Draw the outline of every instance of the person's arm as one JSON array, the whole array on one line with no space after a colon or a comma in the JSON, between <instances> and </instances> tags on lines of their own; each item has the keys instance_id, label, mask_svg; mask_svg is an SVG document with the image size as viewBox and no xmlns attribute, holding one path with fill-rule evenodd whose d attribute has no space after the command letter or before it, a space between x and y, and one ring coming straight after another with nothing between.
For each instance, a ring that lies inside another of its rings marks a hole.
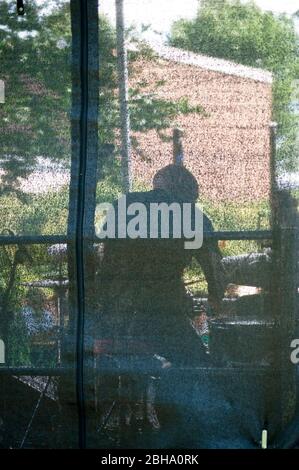
<instances>
[{"instance_id":1,"label":"person's arm","mask_svg":"<svg viewBox=\"0 0 299 470\"><path fill-rule=\"evenodd\" d=\"M195 256L201 267L204 273L206 280L208 284L208 299L212 306L216 309L218 309L220 305L223 298L226 287L226 280L225 271L223 266L221 262L222 256L218 247L215 243L207 240L204 243L202 248L198 250Z\"/></svg>"},{"instance_id":2,"label":"person's arm","mask_svg":"<svg viewBox=\"0 0 299 470\"><path fill-rule=\"evenodd\" d=\"M203 271L208 285L208 299L210 304L217 310L219 309L227 285L226 278L225 269L222 263L222 255L216 240L208 239L204 239L202 247L196 251L195 256ZM204 231L213 231L213 227L208 218L204 216Z\"/></svg>"}]
</instances>

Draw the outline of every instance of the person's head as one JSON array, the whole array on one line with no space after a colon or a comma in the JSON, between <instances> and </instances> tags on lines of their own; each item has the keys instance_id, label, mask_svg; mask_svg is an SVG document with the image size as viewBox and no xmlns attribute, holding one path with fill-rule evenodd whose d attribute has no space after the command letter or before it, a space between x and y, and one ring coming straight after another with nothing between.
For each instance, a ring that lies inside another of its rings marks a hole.
<instances>
[{"instance_id":1,"label":"person's head","mask_svg":"<svg viewBox=\"0 0 299 470\"><path fill-rule=\"evenodd\" d=\"M153 189L159 189L164 190L176 200L182 202L194 202L197 200L199 193L198 183L192 173L182 166L177 165L173 164L169 164L158 171L155 175L153 179Z\"/></svg>"}]
</instances>

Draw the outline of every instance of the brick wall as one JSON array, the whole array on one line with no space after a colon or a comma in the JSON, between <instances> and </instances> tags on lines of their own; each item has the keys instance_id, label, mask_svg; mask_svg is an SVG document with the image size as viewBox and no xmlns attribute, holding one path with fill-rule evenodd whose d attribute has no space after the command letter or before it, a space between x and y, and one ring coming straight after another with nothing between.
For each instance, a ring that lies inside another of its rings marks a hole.
<instances>
[{"instance_id":1,"label":"brick wall","mask_svg":"<svg viewBox=\"0 0 299 470\"><path fill-rule=\"evenodd\" d=\"M269 126L271 119L271 84L255 80L208 70L195 66L178 63L159 58L153 59L142 58L135 63L130 79L131 85L146 80L148 91L154 91L156 82L162 80L167 82L156 89L158 96L164 99L175 100L186 96L190 104L203 106L208 116L204 116L196 114L182 115L176 118L176 124L184 130L185 166L193 172L199 182L202 196L214 201L255 201L269 197L270 181L270 159ZM158 169L172 161L172 142L162 142L156 131L151 131L146 134L135 134L138 139L143 158L134 150L132 166L134 180L150 184L154 174ZM171 137L172 129L163 132Z\"/></svg>"}]
</instances>

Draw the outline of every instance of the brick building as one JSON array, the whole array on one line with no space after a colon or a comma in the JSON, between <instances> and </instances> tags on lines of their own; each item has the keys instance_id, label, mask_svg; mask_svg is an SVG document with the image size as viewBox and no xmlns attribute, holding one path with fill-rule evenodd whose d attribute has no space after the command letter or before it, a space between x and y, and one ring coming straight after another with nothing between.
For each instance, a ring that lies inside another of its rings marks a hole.
<instances>
[{"instance_id":1,"label":"brick building","mask_svg":"<svg viewBox=\"0 0 299 470\"><path fill-rule=\"evenodd\" d=\"M140 58L134 63L133 72L130 79L131 85L141 82L146 82L146 92L155 91L157 97L173 101L186 97L191 105L199 105L204 108L205 114L195 114L181 115L176 118L176 125L184 130L184 145L185 165L198 179L203 197L213 201L256 201L268 198L270 186L270 129L272 102L272 76L270 72L233 63L225 60L208 57L165 46L154 46L155 55L151 58ZM134 150L132 159L133 180L150 184L155 171L172 161L172 141L162 141L156 131L150 131L145 134L135 134L138 138L142 157ZM172 129L163 132L171 137Z\"/></svg>"}]
</instances>

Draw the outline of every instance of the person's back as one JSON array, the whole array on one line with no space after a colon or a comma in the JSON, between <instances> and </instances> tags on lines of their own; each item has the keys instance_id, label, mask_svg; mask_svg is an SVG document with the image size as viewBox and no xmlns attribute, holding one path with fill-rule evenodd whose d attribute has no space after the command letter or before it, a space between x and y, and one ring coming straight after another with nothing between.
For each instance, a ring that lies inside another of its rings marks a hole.
<instances>
[{"instance_id":1,"label":"person's back","mask_svg":"<svg viewBox=\"0 0 299 470\"><path fill-rule=\"evenodd\" d=\"M183 282L183 272L194 256L198 259L206 275L209 286L209 294L219 302L223 291L221 275L220 253L215 242L204 242L203 247L196 250L185 249L185 237L174 238L174 223L170 216L168 220L169 238L162 238L162 222L160 218L157 229L158 238L150 238L150 223L147 224L147 238L130 239L131 237L110 239L104 242L104 252L99 271L99 282L101 286L103 315L102 320L106 330L105 334L111 337L130 336L146 338L158 354L169 354L176 357L175 349L180 349L180 354L189 357L195 341L199 351L201 346L187 319L187 312L189 305ZM165 203L169 206L174 203L178 203L182 209L185 202L189 202L192 206L191 215L196 208L194 194L190 197L179 197L162 184L150 191L145 192L131 193L126 196L126 208L135 203L142 203L150 215L150 205ZM208 218L203 216L203 232L211 232L213 228ZM189 184L193 182L193 177L187 170L174 168L174 173L181 172L189 178ZM114 202L115 214L119 214L118 209L119 201ZM127 225L133 217L128 217L126 221ZM116 235L119 222L116 220Z\"/></svg>"}]
</instances>

